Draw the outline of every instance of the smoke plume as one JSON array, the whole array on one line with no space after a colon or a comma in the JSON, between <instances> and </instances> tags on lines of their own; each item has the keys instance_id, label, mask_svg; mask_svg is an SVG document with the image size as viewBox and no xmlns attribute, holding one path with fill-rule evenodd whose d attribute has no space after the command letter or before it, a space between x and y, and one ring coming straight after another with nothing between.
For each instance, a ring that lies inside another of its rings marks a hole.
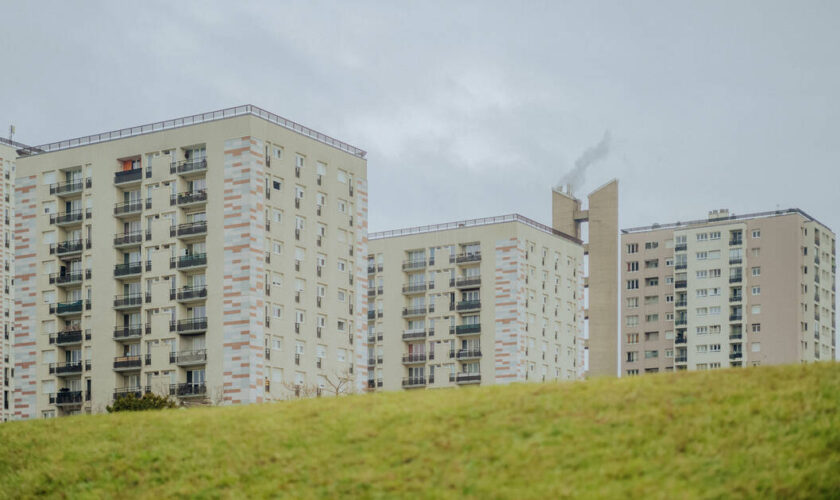
<instances>
[{"instance_id":1,"label":"smoke plume","mask_svg":"<svg viewBox=\"0 0 840 500\"><path fill-rule=\"evenodd\" d=\"M576 186L582 185L585 180L586 169L590 166L605 159L609 155L610 147L610 132L606 131L599 143L585 150L579 158L575 161L574 168L563 175L560 182L555 188L560 189L568 183L570 190Z\"/></svg>"}]
</instances>

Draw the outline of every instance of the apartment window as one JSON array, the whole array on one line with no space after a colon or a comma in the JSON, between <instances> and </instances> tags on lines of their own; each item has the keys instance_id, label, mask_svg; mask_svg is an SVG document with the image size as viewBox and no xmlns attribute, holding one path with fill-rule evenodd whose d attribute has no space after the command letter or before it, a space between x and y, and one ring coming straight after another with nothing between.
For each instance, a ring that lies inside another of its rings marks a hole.
<instances>
[{"instance_id":1,"label":"apartment window","mask_svg":"<svg viewBox=\"0 0 840 500\"><path fill-rule=\"evenodd\" d=\"M751 313L754 314L760 314L761 310L761 305L753 305L751 308Z\"/></svg>"},{"instance_id":2,"label":"apartment window","mask_svg":"<svg viewBox=\"0 0 840 500\"><path fill-rule=\"evenodd\" d=\"M754 229L756 230L752 230L752 238L760 238L761 236L761 234L760 229Z\"/></svg>"},{"instance_id":3,"label":"apartment window","mask_svg":"<svg viewBox=\"0 0 840 500\"><path fill-rule=\"evenodd\" d=\"M638 289L639 287L639 282L636 278L631 280L627 280L627 289L630 290Z\"/></svg>"},{"instance_id":4,"label":"apartment window","mask_svg":"<svg viewBox=\"0 0 840 500\"><path fill-rule=\"evenodd\" d=\"M752 267L751 269L751 273L753 277L757 277L761 275L761 268L759 267Z\"/></svg>"},{"instance_id":5,"label":"apartment window","mask_svg":"<svg viewBox=\"0 0 840 500\"><path fill-rule=\"evenodd\" d=\"M721 251L719 250L708 251L708 259L711 260L716 260L720 259Z\"/></svg>"},{"instance_id":6,"label":"apartment window","mask_svg":"<svg viewBox=\"0 0 840 500\"><path fill-rule=\"evenodd\" d=\"M721 275L721 270L719 269L710 269L708 273L708 277L711 278L719 278Z\"/></svg>"},{"instance_id":7,"label":"apartment window","mask_svg":"<svg viewBox=\"0 0 840 500\"><path fill-rule=\"evenodd\" d=\"M626 299L626 307L629 308L637 308L639 305L639 298L637 297L630 297Z\"/></svg>"},{"instance_id":8,"label":"apartment window","mask_svg":"<svg viewBox=\"0 0 840 500\"><path fill-rule=\"evenodd\" d=\"M712 352L720 352L721 348L721 344L710 344L709 347L709 351Z\"/></svg>"},{"instance_id":9,"label":"apartment window","mask_svg":"<svg viewBox=\"0 0 840 500\"><path fill-rule=\"evenodd\" d=\"M696 271L696 278L699 279L706 279L708 275L708 271L706 270L700 270Z\"/></svg>"},{"instance_id":10,"label":"apartment window","mask_svg":"<svg viewBox=\"0 0 840 500\"><path fill-rule=\"evenodd\" d=\"M633 362L637 361L638 357L638 351L632 351L625 353L627 354L626 359L627 362Z\"/></svg>"},{"instance_id":11,"label":"apartment window","mask_svg":"<svg viewBox=\"0 0 840 500\"><path fill-rule=\"evenodd\" d=\"M709 288L709 296L720 296L721 294L721 288L719 287Z\"/></svg>"},{"instance_id":12,"label":"apartment window","mask_svg":"<svg viewBox=\"0 0 840 500\"><path fill-rule=\"evenodd\" d=\"M645 244L645 248L646 250L650 250L658 248L659 244L658 242L654 241L650 242L646 242Z\"/></svg>"},{"instance_id":13,"label":"apartment window","mask_svg":"<svg viewBox=\"0 0 840 500\"><path fill-rule=\"evenodd\" d=\"M645 341L648 342L654 342L659 340L659 333L657 332L645 332Z\"/></svg>"},{"instance_id":14,"label":"apartment window","mask_svg":"<svg viewBox=\"0 0 840 500\"><path fill-rule=\"evenodd\" d=\"M659 303L659 296L654 295L656 296L645 296L645 305L654 305Z\"/></svg>"},{"instance_id":15,"label":"apartment window","mask_svg":"<svg viewBox=\"0 0 840 500\"><path fill-rule=\"evenodd\" d=\"M645 318L646 323L647 322L655 322L659 321L659 316L658 312L653 314L647 314Z\"/></svg>"},{"instance_id":16,"label":"apartment window","mask_svg":"<svg viewBox=\"0 0 840 500\"><path fill-rule=\"evenodd\" d=\"M672 267L674 264L674 260L673 258L669 258L665 260L665 263L666 267Z\"/></svg>"},{"instance_id":17,"label":"apartment window","mask_svg":"<svg viewBox=\"0 0 840 500\"><path fill-rule=\"evenodd\" d=\"M711 306L709 309L709 314L712 315L718 315L720 314L721 310L720 306Z\"/></svg>"},{"instance_id":18,"label":"apartment window","mask_svg":"<svg viewBox=\"0 0 840 500\"><path fill-rule=\"evenodd\" d=\"M708 352L708 345L702 344L704 345L697 345L696 348L696 352L699 353L704 353Z\"/></svg>"},{"instance_id":19,"label":"apartment window","mask_svg":"<svg viewBox=\"0 0 840 500\"><path fill-rule=\"evenodd\" d=\"M670 294L669 295L665 295L665 302L668 303L673 303L674 301L674 296Z\"/></svg>"},{"instance_id":20,"label":"apartment window","mask_svg":"<svg viewBox=\"0 0 840 500\"><path fill-rule=\"evenodd\" d=\"M751 288L751 292L753 296L755 296L760 295L761 291L761 290L760 286L755 286Z\"/></svg>"},{"instance_id":21,"label":"apartment window","mask_svg":"<svg viewBox=\"0 0 840 500\"><path fill-rule=\"evenodd\" d=\"M700 252L697 252L696 255L696 259L699 260L706 260L708 256L708 252L704 251Z\"/></svg>"},{"instance_id":22,"label":"apartment window","mask_svg":"<svg viewBox=\"0 0 840 500\"><path fill-rule=\"evenodd\" d=\"M698 298L702 298L707 296L708 290L706 289L697 289L696 291L696 295Z\"/></svg>"},{"instance_id":23,"label":"apartment window","mask_svg":"<svg viewBox=\"0 0 840 500\"><path fill-rule=\"evenodd\" d=\"M627 262L627 271L629 272L633 272L638 271L639 267L639 265L638 261L633 261L631 262Z\"/></svg>"},{"instance_id":24,"label":"apartment window","mask_svg":"<svg viewBox=\"0 0 840 500\"><path fill-rule=\"evenodd\" d=\"M653 277L649 278L646 278L645 281L646 286L658 286L659 282L659 281L658 277Z\"/></svg>"},{"instance_id":25,"label":"apartment window","mask_svg":"<svg viewBox=\"0 0 840 500\"><path fill-rule=\"evenodd\" d=\"M669 348L664 350L665 358L672 358L674 357L674 353L673 349Z\"/></svg>"},{"instance_id":26,"label":"apartment window","mask_svg":"<svg viewBox=\"0 0 840 500\"><path fill-rule=\"evenodd\" d=\"M758 342L752 342L751 345L751 352L755 353L760 352L761 348L760 343Z\"/></svg>"},{"instance_id":27,"label":"apartment window","mask_svg":"<svg viewBox=\"0 0 840 500\"><path fill-rule=\"evenodd\" d=\"M761 327L760 323L755 323L751 324L751 331L754 333L760 333L761 329Z\"/></svg>"},{"instance_id":28,"label":"apartment window","mask_svg":"<svg viewBox=\"0 0 840 500\"><path fill-rule=\"evenodd\" d=\"M627 369L626 372L628 376L636 376L639 374L639 370L637 369Z\"/></svg>"},{"instance_id":29,"label":"apartment window","mask_svg":"<svg viewBox=\"0 0 840 500\"><path fill-rule=\"evenodd\" d=\"M760 248L752 248L750 252L751 253L751 257L759 257L760 255Z\"/></svg>"},{"instance_id":30,"label":"apartment window","mask_svg":"<svg viewBox=\"0 0 840 500\"><path fill-rule=\"evenodd\" d=\"M669 313L665 313L665 321L673 321L674 319L674 313L670 312Z\"/></svg>"},{"instance_id":31,"label":"apartment window","mask_svg":"<svg viewBox=\"0 0 840 500\"><path fill-rule=\"evenodd\" d=\"M626 244L627 253L629 254L633 254L638 253L638 251L639 247L637 243Z\"/></svg>"},{"instance_id":32,"label":"apartment window","mask_svg":"<svg viewBox=\"0 0 840 500\"><path fill-rule=\"evenodd\" d=\"M669 285L674 283L674 277L672 276L666 276L665 279L665 284L668 285Z\"/></svg>"},{"instance_id":33,"label":"apartment window","mask_svg":"<svg viewBox=\"0 0 840 500\"><path fill-rule=\"evenodd\" d=\"M651 359L658 358L658 350L646 350L645 353L645 358L647 359Z\"/></svg>"},{"instance_id":34,"label":"apartment window","mask_svg":"<svg viewBox=\"0 0 840 500\"><path fill-rule=\"evenodd\" d=\"M708 308L704 307L700 308L697 308L696 311L696 315L699 316L704 316L708 315Z\"/></svg>"},{"instance_id":35,"label":"apartment window","mask_svg":"<svg viewBox=\"0 0 840 500\"><path fill-rule=\"evenodd\" d=\"M639 316L637 315L633 315L631 316L627 316L626 319L626 326L637 326L639 323Z\"/></svg>"},{"instance_id":36,"label":"apartment window","mask_svg":"<svg viewBox=\"0 0 840 500\"><path fill-rule=\"evenodd\" d=\"M708 233L697 233L696 237L697 241L706 241L708 238Z\"/></svg>"},{"instance_id":37,"label":"apartment window","mask_svg":"<svg viewBox=\"0 0 840 500\"><path fill-rule=\"evenodd\" d=\"M639 340L639 334L637 333L629 333L631 334L626 334L627 340L627 344L638 344Z\"/></svg>"},{"instance_id":38,"label":"apartment window","mask_svg":"<svg viewBox=\"0 0 840 500\"><path fill-rule=\"evenodd\" d=\"M657 259L653 259L651 260L646 260L645 263L645 268L648 269L654 269L659 267L659 260Z\"/></svg>"},{"instance_id":39,"label":"apartment window","mask_svg":"<svg viewBox=\"0 0 840 500\"><path fill-rule=\"evenodd\" d=\"M708 326L700 326L696 327L696 334L701 335L708 334Z\"/></svg>"}]
</instances>

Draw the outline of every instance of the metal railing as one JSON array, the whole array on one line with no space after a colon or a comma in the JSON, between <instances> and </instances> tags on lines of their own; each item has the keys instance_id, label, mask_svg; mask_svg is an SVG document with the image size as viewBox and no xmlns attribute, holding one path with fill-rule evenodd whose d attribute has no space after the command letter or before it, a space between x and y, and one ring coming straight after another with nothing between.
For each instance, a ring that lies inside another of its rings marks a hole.
<instances>
[{"instance_id":1,"label":"metal railing","mask_svg":"<svg viewBox=\"0 0 840 500\"><path fill-rule=\"evenodd\" d=\"M180 301L193 300L204 299L207 295L207 286L185 286L178 290L175 298Z\"/></svg>"},{"instance_id":2,"label":"metal railing","mask_svg":"<svg viewBox=\"0 0 840 500\"><path fill-rule=\"evenodd\" d=\"M184 174L208 169L207 168L207 162L206 158L201 158L199 159L195 159L183 160L179 162L174 162L171 164L170 171L171 174Z\"/></svg>"},{"instance_id":3,"label":"metal railing","mask_svg":"<svg viewBox=\"0 0 840 500\"><path fill-rule=\"evenodd\" d=\"M114 308L119 308L138 307L142 306L144 299L144 294L140 293L134 293L136 294L116 295L114 299Z\"/></svg>"},{"instance_id":4,"label":"metal railing","mask_svg":"<svg viewBox=\"0 0 840 500\"><path fill-rule=\"evenodd\" d=\"M142 243L143 239L143 231L134 231L130 232L118 233L114 235L114 246L122 246L132 244L138 244Z\"/></svg>"},{"instance_id":5,"label":"metal railing","mask_svg":"<svg viewBox=\"0 0 840 500\"><path fill-rule=\"evenodd\" d=\"M170 384L170 395L181 397L202 396L206 394L206 385L203 383L182 383L178 384Z\"/></svg>"},{"instance_id":6,"label":"metal railing","mask_svg":"<svg viewBox=\"0 0 840 500\"><path fill-rule=\"evenodd\" d=\"M173 257L170 260L170 267L180 269L201 266L205 266L207 263L207 256L205 252L200 254L196 254Z\"/></svg>"},{"instance_id":7,"label":"metal railing","mask_svg":"<svg viewBox=\"0 0 840 500\"><path fill-rule=\"evenodd\" d=\"M119 264L115 265L114 272L114 276L118 277L123 276L129 275L138 274L142 272L142 262L134 262Z\"/></svg>"},{"instance_id":8,"label":"metal railing","mask_svg":"<svg viewBox=\"0 0 840 500\"><path fill-rule=\"evenodd\" d=\"M206 221L198 221L196 222L186 223L178 225L174 225L170 227L170 237L194 235L206 233L207 229L207 225Z\"/></svg>"},{"instance_id":9,"label":"metal railing","mask_svg":"<svg viewBox=\"0 0 840 500\"><path fill-rule=\"evenodd\" d=\"M115 172L114 181L115 184L127 183L128 182L141 181L143 168L136 168L129 170L121 170Z\"/></svg>"},{"instance_id":10,"label":"metal railing","mask_svg":"<svg viewBox=\"0 0 840 500\"><path fill-rule=\"evenodd\" d=\"M481 329L480 323L473 324L467 324L457 325L455 328L455 334L467 334L480 333Z\"/></svg>"},{"instance_id":11,"label":"metal railing","mask_svg":"<svg viewBox=\"0 0 840 500\"><path fill-rule=\"evenodd\" d=\"M407 377L402 379L402 387L418 387L426 385L426 377Z\"/></svg>"},{"instance_id":12,"label":"metal railing","mask_svg":"<svg viewBox=\"0 0 840 500\"><path fill-rule=\"evenodd\" d=\"M170 331L176 331L180 333L185 332L193 332L202 331L207 329L207 317L198 317L196 318L191 318L179 320L174 320L170 322Z\"/></svg>"},{"instance_id":13,"label":"metal railing","mask_svg":"<svg viewBox=\"0 0 840 500\"><path fill-rule=\"evenodd\" d=\"M76 271L78 272L52 273L49 276L49 284L65 285L73 283L80 282L84 279L81 271Z\"/></svg>"},{"instance_id":14,"label":"metal railing","mask_svg":"<svg viewBox=\"0 0 840 500\"><path fill-rule=\"evenodd\" d=\"M195 191L187 192L180 193L176 195L172 195L170 199L171 204L176 205L192 204L193 203L206 202L207 198L207 194L206 190L199 190Z\"/></svg>"},{"instance_id":15,"label":"metal railing","mask_svg":"<svg viewBox=\"0 0 840 500\"><path fill-rule=\"evenodd\" d=\"M34 155L57 151L131 137L224 119L247 115L251 115L288 129L358 157L365 158L367 152L270 112L249 104L157 122L51 143L33 147L21 145L25 154Z\"/></svg>"},{"instance_id":16,"label":"metal railing","mask_svg":"<svg viewBox=\"0 0 840 500\"><path fill-rule=\"evenodd\" d=\"M115 327L113 337L116 340L124 340L138 338L142 336L143 332L143 326L139 324L136 325L122 326Z\"/></svg>"},{"instance_id":17,"label":"metal railing","mask_svg":"<svg viewBox=\"0 0 840 500\"><path fill-rule=\"evenodd\" d=\"M83 189L84 181L82 180L78 180L61 183L50 184L50 195L61 195L73 193L81 191Z\"/></svg>"},{"instance_id":18,"label":"metal railing","mask_svg":"<svg viewBox=\"0 0 840 500\"><path fill-rule=\"evenodd\" d=\"M170 352L170 362L180 366L187 365L203 364L206 363L207 357L207 349L199 349L197 350L175 352Z\"/></svg>"}]
</instances>

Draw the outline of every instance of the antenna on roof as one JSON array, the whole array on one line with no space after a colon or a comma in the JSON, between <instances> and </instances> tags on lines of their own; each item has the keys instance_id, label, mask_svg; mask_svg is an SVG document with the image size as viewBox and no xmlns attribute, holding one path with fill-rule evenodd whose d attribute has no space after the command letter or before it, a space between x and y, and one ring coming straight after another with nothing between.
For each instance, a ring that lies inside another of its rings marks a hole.
<instances>
[{"instance_id":1,"label":"antenna on roof","mask_svg":"<svg viewBox=\"0 0 840 500\"><path fill-rule=\"evenodd\" d=\"M9 128L9 141L11 142L13 141L13 137L15 133L16 129L15 130L15 125L11 124Z\"/></svg>"}]
</instances>

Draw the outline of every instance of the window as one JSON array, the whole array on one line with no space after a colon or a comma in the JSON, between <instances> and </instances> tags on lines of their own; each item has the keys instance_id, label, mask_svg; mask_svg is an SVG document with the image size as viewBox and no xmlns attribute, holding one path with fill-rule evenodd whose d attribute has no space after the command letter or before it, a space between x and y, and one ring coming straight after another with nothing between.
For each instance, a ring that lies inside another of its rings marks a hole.
<instances>
[{"instance_id":1,"label":"window","mask_svg":"<svg viewBox=\"0 0 840 500\"><path fill-rule=\"evenodd\" d=\"M627 339L627 344L638 344L639 340L639 334L637 333L631 333L626 335Z\"/></svg>"},{"instance_id":2,"label":"window","mask_svg":"<svg viewBox=\"0 0 840 500\"><path fill-rule=\"evenodd\" d=\"M751 271L752 276L756 277L760 276L761 272L761 268L759 267L753 267L752 266Z\"/></svg>"},{"instance_id":3,"label":"window","mask_svg":"<svg viewBox=\"0 0 840 500\"><path fill-rule=\"evenodd\" d=\"M712 240L719 240L721 236L721 232L717 231L713 232L710 232L709 235L709 239Z\"/></svg>"},{"instance_id":4,"label":"window","mask_svg":"<svg viewBox=\"0 0 840 500\"><path fill-rule=\"evenodd\" d=\"M647 314L645 318L646 323L647 322L655 322L659 321L659 315L656 313L652 314Z\"/></svg>"},{"instance_id":5,"label":"window","mask_svg":"<svg viewBox=\"0 0 840 500\"><path fill-rule=\"evenodd\" d=\"M696 334L701 335L708 334L708 326L700 326L696 327Z\"/></svg>"},{"instance_id":6,"label":"window","mask_svg":"<svg viewBox=\"0 0 840 500\"><path fill-rule=\"evenodd\" d=\"M708 290L706 289L697 289L696 291L696 295L698 298L702 298L707 296Z\"/></svg>"},{"instance_id":7,"label":"window","mask_svg":"<svg viewBox=\"0 0 840 500\"><path fill-rule=\"evenodd\" d=\"M699 316L706 316L708 313L708 308L704 307L700 308L697 308L696 311L696 315Z\"/></svg>"},{"instance_id":8,"label":"window","mask_svg":"<svg viewBox=\"0 0 840 500\"><path fill-rule=\"evenodd\" d=\"M645 353L645 358L647 359L651 359L658 358L658 350L646 350Z\"/></svg>"},{"instance_id":9,"label":"window","mask_svg":"<svg viewBox=\"0 0 840 500\"><path fill-rule=\"evenodd\" d=\"M674 352L672 348L667 348L669 349L665 349L664 354L665 352L665 358L673 358L674 356Z\"/></svg>"},{"instance_id":10,"label":"window","mask_svg":"<svg viewBox=\"0 0 840 500\"><path fill-rule=\"evenodd\" d=\"M720 250L714 250L708 252L708 259L711 260L716 260L720 259Z\"/></svg>"},{"instance_id":11,"label":"window","mask_svg":"<svg viewBox=\"0 0 840 500\"><path fill-rule=\"evenodd\" d=\"M699 279L706 279L708 275L708 274L707 270L698 270L700 271L696 271L696 278Z\"/></svg>"},{"instance_id":12,"label":"window","mask_svg":"<svg viewBox=\"0 0 840 500\"><path fill-rule=\"evenodd\" d=\"M704 353L708 352L708 346L704 344L705 345L697 345L696 348L696 352L699 353Z\"/></svg>"},{"instance_id":13,"label":"window","mask_svg":"<svg viewBox=\"0 0 840 500\"><path fill-rule=\"evenodd\" d=\"M639 298L637 297L630 297L626 299L626 307L629 308L637 308L639 305Z\"/></svg>"},{"instance_id":14,"label":"window","mask_svg":"<svg viewBox=\"0 0 840 500\"><path fill-rule=\"evenodd\" d=\"M629 290L638 289L639 287L639 283L637 279L633 279L631 280L627 280L627 289Z\"/></svg>"},{"instance_id":15,"label":"window","mask_svg":"<svg viewBox=\"0 0 840 500\"><path fill-rule=\"evenodd\" d=\"M761 305L753 305L751 308L751 313L754 314L760 314L761 310Z\"/></svg>"},{"instance_id":16,"label":"window","mask_svg":"<svg viewBox=\"0 0 840 500\"><path fill-rule=\"evenodd\" d=\"M653 296L645 296L645 305L655 305L659 303L659 298L658 294Z\"/></svg>"},{"instance_id":17,"label":"window","mask_svg":"<svg viewBox=\"0 0 840 500\"><path fill-rule=\"evenodd\" d=\"M639 265L638 261L633 261L631 262L627 262L627 271L629 272L633 272L638 271L639 267Z\"/></svg>"},{"instance_id":18,"label":"window","mask_svg":"<svg viewBox=\"0 0 840 500\"><path fill-rule=\"evenodd\" d=\"M630 254L634 254L638 252L638 248L639 248L637 243L626 244L627 253Z\"/></svg>"},{"instance_id":19,"label":"window","mask_svg":"<svg viewBox=\"0 0 840 500\"><path fill-rule=\"evenodd\" d=\"M760 238L761 236L761 234L760 229L754 229L756 230L752 230L752 238Z\"/></svg>"},{"instance_id":20,"label":"window","mask_svg":"<svg viewBox=\"0 0 840 500\"><path fill-rule=\"evenodd\" d=\"M659 267L659 260L657 259L653 259L651 260L646 260L645 263L645 268L648 269L654 269Z\"/></svg>"},{"instance_id":21,"label":"window","mask_svg":"<svg viewBox=\"0 0 840 500\"><path fill-rule=\"evenodd\" d=\"M626 361L629 362L633 362L637 361L638 357L638 351L629 351L631 352L627 352Z\"/></svg>"},{"instance_id":22,"label":"window","mask_svg":"<svg viewBox=\"0 0 840 500\"><path fill-rule=\"evenodd\" d=\"M697 252L696 255L696 259L699 260L706 260L708 256L708 252L704 251L700 252Z\"/></svg>"},{"instance_id":23,"label":"window","mask_svg":"<svg viewBox=\"0 0 840 500\"><path fill-rule=\"evenodd\" d=\"M696 237L697 241L706 241L708 238L708 233L697 233Z\"/></svg>"},{"instance_id":24,"label":"window","mask_svg":"<svg viewBox=\"0 0 840 500\"><path fill-rule=\"evenodd\" d=\"M667 284L669 285L674 283L674 277L672 276L666 276L665 279L665 284Z\"/></svg>"},{"instance_id":25,"label":"window","mask_svg":"<svg viewBox=\"0 0 840 500\"><path fill-rule=\"evenodd\" d=\"M670 294L669 295L665 295L665 302L668 303L673 303L674 301L674 296Z\"/></svg>"},{"instance_id":26,"label":"window","mask_svg":"<svg viewBox=\"0 0 840 500\"><path fill-rule=\"evenodd\" d=\"M659 281L658 277L653 277L649 278L646 278L645 281L646 286L658 286L659 282Z\"/></svg>"},{"instance_id":27,"label":"window","mask_svg":"<svg viewBox=\"0 0 840 500\"><path fill-rule=\"evenodd\" d=\"M639 370L637 369L628 369L626 372L628 376L635 376L639 374Z\"/></svg>"},{"instance_id":28,"label":"window","mask_svg":"<svg viewBox=\"0 0 840 500\"><path fill-rule=\"evenodd\" d=\"M674 260L673 258L669 258L665 260L665 263L666 267L672 267L674 264Z\"/></svg>"},{"instance_id":29,"label":"window","mask_svg":"<svg viewBox=\"0 0 840 500\"><path fill-rule=\"evenodd\" d=\"M760 255L760 248L752 248L750 251L752 257L759 257Z\"/></svg>"},{"instance_id":30,"label":"window","mask_svg":"<svg viewBox=\"0 0 840 500\"><path fill-rule=\"evenodd\" d=\"M761 329L761 327L760 323L753 323L751 326L751 331L754 333L760 333Z\"/></svg>"},{"instance_id":31,"label":"window","mask_svg":"<svg viewBox=\"0 0 840 500\"><path fill-rule=\"evenodd\" d=\"M626 319L626 326L637 326L639 323L639 316L637 315L633 315L631 316L627 316Z\"/></svg>"},{"instance_id":32,"label":"window","mask_svg":"<svg viewBox=\"0 0 840 500\"><path fill-rule=\"evenodd\" d=\"M665 314L665 321L673 321L674 319L674 313L672 312L670 312Z\"/></svg>"},{"instance_id":33,"label":"window","mask_svg":"<svg viewBox=\"0 0 840 500\"><path fill-rule=\"evenodd\" d=\"M713 306L709 308L709 314L712 315L719 315L721 311L721 310L720 306Z\"/></svg>"},{"instance_id":34,"label":"window","mask_svg":"<svg viewBox=\"0 0 840 500\"><path fill-rule=\"evenodd\" d=\"M720 352L721 348L721 345L719 344L710 344L709 347L709 351L712 352Z\"/></svg>"},{"instance_id":35,"label":"window","mask_svg":"<svg viewBox=\"0 0 840 500\"><path fill-rule=\"evenodd\" d=\"M645 244L645 248L646 250L650 250L658 248L659 243L655 241L651 241L653 242L646 242Z\"/></svg>"},{"instance_id":36,"label":"window","mask_svg":"<svg viewBox=\"0 0 840 500\"><path fill-rule=\"evenodd\" d=\"M755 296L760 295L761 291L761 290L760 286L753 286L751 290L752 295Z\"/></svg>"},{"instance_id":37,"label":"window","mask_svg":"<svg viewBox=\"0 0 840 500\"><path fill-rule=\"evenodd\" d=\"M659 333L657 332L645 332L645 341L647 342L651 342L658 341L659 339Z\"/></svg>"},{"instance_id":38,"label":"window","mask_svg":"<svg viewBox=\"0 0 840 500\"><path fill-rule=\"evenodd\" d=\"M708 273L709 278L719 278L721 275L721 270L719 269L710 269Z\"/></svg>"}]
</instances>

